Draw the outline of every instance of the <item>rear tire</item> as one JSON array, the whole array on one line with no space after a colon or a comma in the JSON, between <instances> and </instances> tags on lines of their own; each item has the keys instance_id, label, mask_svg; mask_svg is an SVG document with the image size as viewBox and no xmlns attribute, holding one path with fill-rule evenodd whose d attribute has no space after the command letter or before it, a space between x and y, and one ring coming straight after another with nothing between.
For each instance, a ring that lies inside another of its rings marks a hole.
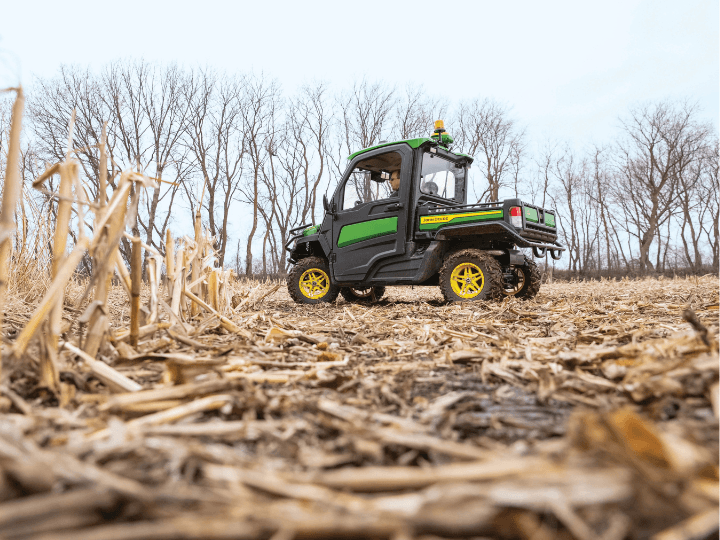
<instances>
[{"instance_id":1,"label":"rear tire","mask_svg":"<svg viewBox=\"0 0 720 540\"><path fill-rule=\"evenodd\" d=\"M465 249L452 254L445 262L440 271L440 288L445 300L449 302L466 301L491 300L502 297L503 283L501 265L497 260L481 251L473 249Z\"/></svg>"},{"instance_id":2,"label":"rear tire","mask_svg":"<svg viewBox=\"0 0 720 540\"><path fill-rule=\"evenodd\" d=\"M374 287L370 287L363 289L348 287L343 287L340 289L340 293L346 301L356 303L367 303L378 300L383 297L385 291L385 287L376 286ZM374 298L372 297L374 292Z\"/></svg>"},{"instance_id":3,"label":"rear tire","mask_svg":"<svg viewBox=\"0 0 720 540\"><path fill-rule=\"evenodd\" d=\"M541 282L541 274L535 262L526 257L524 265L512 267L512 270L516 273L518 280L518 287L513 290L504 289L502 293L506 296L512 296L526 300L534 298L539 293Z\"/></svg>"},{"instance_id":4,"label":"rear tire","mask_svg":"<svg viewBox=\"0 0 720 540\"><path fill-rule=\"evenodd\" d=\"M324 258L316 257L308 257L297 262L288 274L287 283L288 291L292 299L297 303L310 304L318 304L324 302L332 302L337 298L340 288L332 283L328 263Z\"/></svg>"}]
</instances>

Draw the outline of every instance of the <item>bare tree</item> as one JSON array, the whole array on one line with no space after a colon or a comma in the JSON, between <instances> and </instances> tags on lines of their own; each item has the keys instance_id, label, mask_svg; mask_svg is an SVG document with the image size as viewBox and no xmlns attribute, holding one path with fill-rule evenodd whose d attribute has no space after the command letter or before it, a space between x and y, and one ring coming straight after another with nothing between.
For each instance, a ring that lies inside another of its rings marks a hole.
<instances>
[{"instance_id":1,"label":"bare tree","mask_svg":"<svg viewBox=\"0 0 720 540\"><path fill-rule=\"evenodd\" d=\"M597 214L591 202L591 184L588 164L586 160L577 158L571 151L566 149L564 153L556 159L553 165L553 174L557 182L556 198L564 207L566 214L565 219L560 219L560 229L567 244L569 259L569 268L573 271L586 271L592 266L597 267L594 250L598 237Z\"/></svg>"},{"instance_id":2,"label":"bare tree","mask_svg":"<svg viewBox=\"0 0 720 540\"><path fill-rule=\"evenodd\" d=\"M280 92L277 83L273 80L269 81L262 75L247 78L247 105L241 108L242 124L245 141L245 146L251 169L247 184L239 189L243 201L252 205L253 211L253 220L246 247L246 275L252 276L254 269L253 262L252 243L258 227L259 205L261 199L260 182L267 157L267 143L273 137L272 129L273 125L272 120L276 110L280 105Z\"/></svg>"},{"instance_id":3,"label":"bare tree","mask_svg":"<svg viewBox=\"0 0 720 540\"><path fill-rule=\"evenodd\" d=\"M234 260L233 261L233 268L236 275L240 275L244 270L242 258L241 253L241 249L240 240L238 237Z\"/></svg>"},{"instance_id":4,"label":"bare tree","mask_svg":"<svg viewBox=\"0 0 720 540\"><path fill-rule=\"evenodd\" d=\"M263 170L263 182L266 199L263 213L267 234L267 242L274 251L273 256L273 272L285 272L287 267L286 253L283 247L288 240L290 229L306 222L307 216L313 216L318 187L322 170L316 174L312 173L311 168L316 161L323 169L325 148L321 147L322 141L314 135L327 128L317 124L318 117L308 115L307 102L291 101L288 105L287 114L283 122L273 130L274 134L268 148L268 158L267 165ZM305 98L313 99L312 95L304 95Z\"/></svg>"},{"instance_id":5,"label":"bare tree","mask_svg":"<svg viewBox=\"0 0 720 540\"><path fill-rule=\"evenodd\" d=\"M147 243L163 253L165 232L173 214L172 209L178 192L188 172L180 165L182 153L181 137L186 124L189 111L186 102L183 98L188 81L187 75L177 66L157 66L141 61L131 63L114 62L105 67L100 77L101 100L109 112L108 137L108 151L111 169L107 182L115 189L114 178L119 169L135 168L157 179L157 186L139 214L134 234L139 235L142 227ZM125 257L129 257L129 244L124 240L120 247ZM171 183L161 182L169 178ZM159 220L160 213L165 217Z\"/></svg>"},{"instance_id":6,"label":"bare tree","mask_svg":"<svg viewBox=\"0 0 720 540\"><path fill-rule=\"evenodd\" d=\"M528 179L523 185L523 190L518 190L518 196L527 196L532 200L545 207L550 203L550 189L553 177L552 172L558 151L557 144L548 140L536 153L535 164L535 174Z\"/></svg>"},{"instance_id":7,"label":"bare tree","mask_svg":"<svg viewBox=\"0 0 720 540\"><path fill-rule=\"evenodd\" d=\"M146 234L146 243L164 252L164 242L167 219L160 223L157 213L161 198L161 189L167 196L169 192L171 205L178 185L169 190L160 183L167 168L172 168L179 152L180 142L191 109L188 103L181 98L185 95L185 88L188 84L188 78L177 65L171 65L163 68L151 67L138 63L132 69L137 73L137 77L144 77L140 104L146 118L151 151L150 156L151 162L143 166L146 171L149 165L153 167L154 176L158 181L146 206L147 217L139 216L139 222ZM165 216L170 215L169 208Z\"/></svg>"},{"instance_id":8,"label":"bare tree","mask_svg":"<svg viewBox=\"0 0 720 540\"><path fill-rule=\"evenodd\" d=\"M289 102L288 114L292 135L299 147L301 154L300 165L304 189L301 215L298 221L304 224L309 219L314 222L316 216L317 200L317 193L323 179L330 150L329 145L330 132L333 122L333 115L327 102L327 86L323 83L303 86L297 96Z\"/></svg>"},{"instance_id":9,"label":"bare tree","mask_svg":"<svg viewBox=\"0 0 720 540\"><path fill-rule=\"evenodd\" d=\"M619 158L617 180L615 184L615 200L631 225L626 232L637 239L639 246L639 265L641 271L652 270L653 266L650 260L650 251L660 229L671 217L677 206L680 193L680 179L696 159L702 143L708 132L695 121L696 109L687 103L678 105L666 102L650 106L644 106L631 111L630 118L623 123L625 137L618 145Z\"/></svg>"},{"instance_id":10,"label":"bare tree","mask_svg":"<svg viewBox=\"0 0 720 540\"><path fill-rule=\"evenodd\" d=\"M391 133L394 140L404 140L426 136L433 131L433 122L445 116L448 107L446 101L436 98L427 97L422 86L407 85L398 95L393 113Z\"/></svg>"},{"instance_id":11,"label":"bare tree","mask_svg":"<svg viewBox=\"0 0 720 540\"><path fill-rule=\"evenodd\" d=\"M72 152L80 165L82 185L88 199L97 199L99 195L99 159L97 147L101 137L103 123L110 113L102 101L102 88L97 77L88 71L73 67L61 66L59 75L53 79L35 80L35 89L28 101L28 119L33 133L32 142L35 149L33 161L48 165L64 160L66 152ZM38 204L46 210L52 226L56 218L57 202L51 195L56 189L55 178L50 178L46 185L49 190L42 194ZM68 122L74 110L75 116L73 135L75 149L67 149ZM81 260L84 271L90 271L92 265L89 255ZM76 242L75 231L72 227L69 234ZM26 158L22 161L30 166Z\"/></svg>"},{"instance_id":12,"label":"bare tree","mask_svg":"<svg viewBox=\"0 0 720 540\"><path fill-rule=\"evenodd\" d=\"M61 66L59 75L53 79L35 80L35 88L30 97L28 108L29 118L38 146L39 157L50 164L64 159L66 150L68 122L74 109L76 110L73 137L78 150L75 154L82 168L84 183L92 199L97 198L99 170L99 159L96 147L100 140L103 122L109 119L111 112L103 101L103 89L97 77L89 71L70 66Z\"/></svg>"},{"instance_id":13,"label":"bare tree","mask_svg":"<svg viewBox=\"0 0 720 540\"><path fill-rule=\"evenodd\" d=\"M263 183L266 196L263 212L266 230L265 243L269 242L273 253L273 272L284 272L286 268L286 254L283 247L288 238L289 230L296 224L306 205L304 200L305 186L304 180L305 172L304 154L305 148L301 138L294 136L294 120L291 116L284 124L275 128L273 137L269 144L267 165L263 170ZM279 242L275 235L275 228L279 235Z\"/></svg>"},{"instance_id":14,"label":"bare tree","mask_svg":"<svg viewBox=\"0 0 720 540\"><path fill-rule=\"evenodd\" d=\"M611 224L610 217L611 213L610 202L608 195L610 190L609 184L612 180L607 168L606 156L607 150L600 147L596 146L591 149L590 158L589 156L592 178L592 185L588 186L591 200L596 207L596 212L601 225L605 242L605 257L607 269L612 270L614 258L617 262L617 256L614 252L611 231ZM600 252L600 240L597 244L598 252L598 260L599 268L602 268L602 258Z\"/></svg>"},{"instance_id":15,"label":"bare tree","mask_svg":"<svg viewBox=\"0 0 720 540\"><path fill-rule=\"evenodd\" d=\"M553 178L552 173L555 156L557 149L555 144L548 141L539 153L535 161L535 174L531 176L527 181L521 184L516 181L515 194L516 197L528 196L530 200L538 203L545 209L551 204L555 206L555 202L550 193ZM544 266L548 282L552 282L555 263L553 258L552 267L549 263L549 257L546 252ZM556 222L561 226L560 219L558 216Z\"/></svg>"},{"instance_id":16,"label":"bare tree","mask_svg":"<svg viewBox=\"0 0 720 540\"><path fill-rule=\"evenodd\" d=\"M455 138L458 147L468 154L474 155L488 185L478 200L498 201L500 188L507 185L511 179L517 180L525 147L525 133L510 116L510 109L490 99L461 102L457 120L458 130Z\"/></svg>"},{"instance_id":17,"label":"bare tree","mask_svg":"<svg viewBox=\"0 0 720 540\"><path fill-rule=\"evenodd\" d=\"M397 101L394 87L388 87L381 83L370 83L364 79L359 82L355 82L351 90L340 94L337 99L338 115L339 124L336 131L337 138L333 160L336 172L339 177L345 170L347 156L359 150L379 143L383 133L389 133L392 122L392 114Z\"/></svg>"},{"instance_id":18,"label":"bare tree","mask_svg":"<svg viewBox=\"0 0 720 540\"><path fill-rule=\"evenodd\" d=\"M700 228L705 233L712 255L712 268L717 274L720 264L720 183L718 172L720 167L719 150L720 145L716 136L709 144L703 160L701 199L705 201L707 212L706 219L700 222Z\"/></svg>"},{"instance_id":19,"label":"bare tree","mask_svg":"<svg viewBox=\"0 0 720 540\"><path fill-rule=\"evenodd\" d=\"M75 109L74 138L77 156L83 171L83 183L90 199L98 199L99 157L97 147L100 141L103 124L108 123L107 151L110 157L109 186L115 189L115 176L121 168L137 168L161 180L169 167L175 174L170 176L177 181L178 176L174 158L187 113L180 100L183 87L186 82L183 72L176 66L156 67L141 61L134 63L114 63L105 67L100 75L74 67L62 66L57 78L36 81L36 89L30 100L29 116L38 145L39 156L48 163L62 160L65 152L65 137L69 117ZM137 221L145 234L145 242L163 251L162 241L179 184L175 182L171 188L158 185ZM129 255L129 244L123 242L125 256ZM165 218L157 220L160 207Z\"/></svg>"},{"instance_id":20,"label":"bare tree","mask_svg":"<svg viewBox=\"0 0 720 540\"><path fill-rule=\"evenodd\" d=\"M245 152L245 137L242 129L241 112L246 105L245 80L240 78L220 77L208 69L194 72L192 85L186 86L186 96L190 112L183 140L189 151L186 159L195 170L193 174L199 176L199 182L204 183L207 192L204 204L207 210L209 233L216 237L220 266L224 264L228 240L228 226L230 222L230 210L237 193L243 171ZM188 196L192 200L192 192L188 190Z\"/></svg>"},{"instance_id":21,"label":"bare tree","mask_svg":"<svg viewBox=\"0 0 720 540\"><path fill-rule=\"evenodd\" d=\"M699 270L702 266L700 224L704 221L708 206L702 198L702 186L701 178L703 174L705 165L702 159L698 159L683 170L678 176L678 195L680 230L679 236L683 246L683 252L687 265L695 270ZM668 228L672 221L668 220ZM669 244L669 240L666 246L666 251Z\"/></svg>"}]
</instances>

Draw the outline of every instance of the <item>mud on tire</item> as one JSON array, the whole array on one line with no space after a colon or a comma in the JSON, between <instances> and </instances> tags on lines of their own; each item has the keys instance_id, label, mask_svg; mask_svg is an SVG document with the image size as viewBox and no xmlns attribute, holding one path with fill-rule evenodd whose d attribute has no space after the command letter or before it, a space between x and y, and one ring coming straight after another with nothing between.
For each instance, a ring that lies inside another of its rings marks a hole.
<instances>
[{"instance_id":1,"label":"mud on tire","mask_svg":"<svg viewBox=\"0 0 720 540\"><path fill-rule=\"evenodd\" d=\"M359 289L348 287L343 287L340 289L340 293L346 301L357 303L367 303L381 299L385 293L385 287L376 286L374 287L369 287L365 289Z\"/></svg>"},{"instance_id":2,"label":"mud on tire","mask_svg":"<svg viewBox=\"0 0 720 540\"><path fill-rule=\"evenodd\" d=\"M333 301L338 297L339 287L331 283L329 266L326 260L320 257L307 257L295 264L289 273L287 279L288 292L293 300L298 303L315 304Z\"/></svg>"},{"instance_id":3,"label":"mud on tire","mask_svg":"<svg viewBox=\"0 0 720 540\"><path fill-rule=\"evenodd\" d=\"M520 288L512 292L503 289L504 296L512 296L523 299L532 299L538 294L541 284L541 274L535 262L525 257L525 265L513 267L513 271L517 273Z\"/></svg>"},{"instance_id":4,"label":"mud on tire","mask_svg":"<svg viewBox=\"0 0 720 540\"><path fill-rule=\"evenodd\" d=\"M439 279L441 291L446 301L465 301L492 300L503 297L503 282L501 265L497 260L481 251L473 249L466 249L457 252L448 257L440 271Z\"/></svg>"}]
</instances>

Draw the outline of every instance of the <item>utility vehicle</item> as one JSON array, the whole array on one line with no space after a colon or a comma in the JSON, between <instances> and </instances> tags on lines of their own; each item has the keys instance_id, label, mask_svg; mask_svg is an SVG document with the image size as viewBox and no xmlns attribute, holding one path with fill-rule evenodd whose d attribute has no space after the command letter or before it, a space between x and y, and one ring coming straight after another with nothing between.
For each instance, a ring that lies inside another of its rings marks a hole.
<instances>
[{"instance_id":1,"label":"utility vehicle","mask_svg":"<svg viewBox=\"0 0 720 540\"><path fill-rule=\"evenodd\" d=\"M287 283L290 295L296 302L311 304L334 301L340 293L348 301L368 301L382 298L387 285L439 286L446 301L492 300L508 295L527 299L536 296L540 287L540 274L535 263L516 248L531 248L535 257L550 256L558 260L565 248L557 242L556 211L513 199L497 202L467 204L467 171L473 160L471 156L451 151L452 138L446 132L442 121L437 121L431 137L383 143L359 151L349 156L349 164L332 198L323 197L325 213L321 225L305 224L290 231L291 238L286 245L292 266Z\"/></svg>"}]
</instances>

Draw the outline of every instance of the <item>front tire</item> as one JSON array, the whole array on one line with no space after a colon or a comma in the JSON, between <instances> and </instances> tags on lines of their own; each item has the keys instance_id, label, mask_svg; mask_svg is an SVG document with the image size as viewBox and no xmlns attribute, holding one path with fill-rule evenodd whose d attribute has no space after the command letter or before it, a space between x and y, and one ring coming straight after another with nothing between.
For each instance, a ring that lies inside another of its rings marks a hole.
<instances>
[{"instance_id":1,"label":"front tire","mask_svg":"<svg viewBox=\"0 0 720 540\"><path fill-rule=\"evenodd\" d=\"M497 260L481 251L473 249L464 249L450 256L445 262L440 272L440 287L445 300L449 302L466 301L491 300L502 297L503 285L501 266Z\"/></svg>"},{"instance_id":2,"label":"front tire","mask_svg":"<svg viewBox=\"0 0 720 540\"><path fill-rule=\"evenodd\" d=\"M294 302L308 304L318 304L324 302L332 302L337 298L340 288L332 283L328 264L325 259L318 257L308 257L299 261L288 274L287 283L289 293Z\"/></svg>"},{"instance_id":3,"label":"front tire","mask_svg":"<svg viewBox=\"0 0 720 540\"><path fill-rule=\"evenodd\" d=\"M541 274L535 262L526 257L524 265L511 267L516 276L517 283L514 288L506 288L502 291L504 295L528 300L533 298L539 293L541 282Z\"/></svg>"},{"instance_id":4,"label":"front tire","mask_svg":"<svg viewBox=\"0 0 720 540\"><path fill-rule=\"evenodd\" d=\"M385 287L376 286L374 287L369 287L364 289L348 287L343 287L340 289L340 293L346 301L356 303L367 303L378 300L383 297L385 291Z\"/></svg>"}]
</instances>

